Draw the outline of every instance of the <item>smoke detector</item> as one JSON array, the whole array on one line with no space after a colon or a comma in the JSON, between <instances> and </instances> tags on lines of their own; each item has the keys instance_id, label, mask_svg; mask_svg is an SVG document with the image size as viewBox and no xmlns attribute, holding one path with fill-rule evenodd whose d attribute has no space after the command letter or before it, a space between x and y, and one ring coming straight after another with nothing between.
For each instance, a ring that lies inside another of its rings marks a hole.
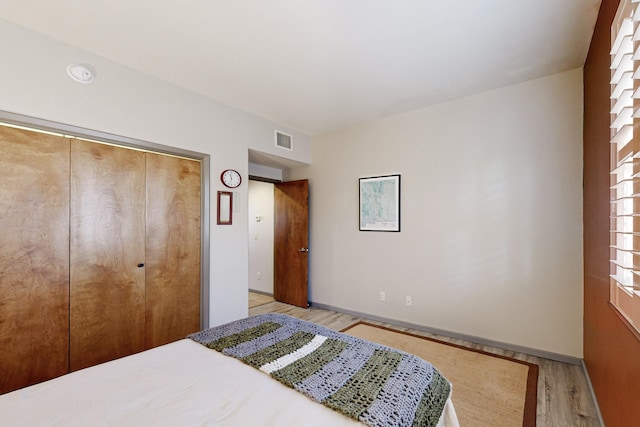
<instances>
[{"instance_id":1,"label":"smoke detector","mask_svg":"<svg viewBox=\"0 0 640 427\"><path fill-rule=\"evenodd\" d=\"M67 68L67 72L70 77L75 81L84 84L88 84L93 82L95 78L95 72L91 66L83 64L70 64Z\"/></svg>"}]
</instances>

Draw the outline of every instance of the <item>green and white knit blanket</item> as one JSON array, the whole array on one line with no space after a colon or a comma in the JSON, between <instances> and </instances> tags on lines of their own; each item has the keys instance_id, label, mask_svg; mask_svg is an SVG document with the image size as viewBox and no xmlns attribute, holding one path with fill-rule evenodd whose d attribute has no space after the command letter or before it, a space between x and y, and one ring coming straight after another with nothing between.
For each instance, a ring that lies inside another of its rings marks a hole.
<instances>
[{"instance_id":1,"label":"green and white knit blanket","mask_svg":"<svg viewBox=\"0 0 640 427\"><path fill-rule=\"evenodd\" d=\"M287 316L273 313L248 318L205 330L189 336L193 340L263 371L282 383L304 394L314 400L349 417L371 426L436 426L440 418L451 391L450 383L430 364L414 355L334 331L324 327Z\"/></svg>"}]
</instances>

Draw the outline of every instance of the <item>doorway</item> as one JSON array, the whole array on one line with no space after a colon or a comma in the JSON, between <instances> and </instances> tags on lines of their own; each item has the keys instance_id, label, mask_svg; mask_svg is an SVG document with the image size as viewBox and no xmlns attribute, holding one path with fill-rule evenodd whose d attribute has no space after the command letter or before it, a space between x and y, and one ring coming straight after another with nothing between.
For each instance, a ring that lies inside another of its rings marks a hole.
<instances>
[{"instance_id":1,"label":"doorway","mask_svg":"<svg viewBox=\"0 0 640 427\"><path fill-rule=\"evenodd\" d=\"M299 284L304 290L304 297L299 290L283 292L283 268L276 272L275 247L278 243L278 229L282 230L282 221L276 222L281 215L276 214L277 206L284 206L276 201L277 186L284 185L284 177L291 169L306 166L306 164L256 151L249 150L248 229L248 291L251 297L248 305L262 305L264 296L271 297L280 295L279 301L301 306L307 307L308 253L308 213L305 209L304 241L297 238L295 250L286 252L285 256L304 257L304 269L298 268L291 275L297 275L298 279L284 281L286 282ZM300 260L291 258L284 261L285 274L289 275L290 270L287 266L300 267ZM309 204L305 196L303 203L306 209ZM284 217L291 217L286 211ZM308 195L308 185L304 192ZM300 234L296 229L293 234ZM293 200L286 196L287 201Z\"/></svg>"},{"instance_id":2,"label":"doorway","mask_svg":"<svg viewBox=\"0 0 640 427\"><path fill-rule=\"evenodd\" d=\"M273 286L274 270L274 183L259 181L250 178L248 193L248 224L249 246L249 292L255 294L250 300L250 306L263 300L256 296L257 295L273 297L274 290Z\"/></svg>"}]
</instances>

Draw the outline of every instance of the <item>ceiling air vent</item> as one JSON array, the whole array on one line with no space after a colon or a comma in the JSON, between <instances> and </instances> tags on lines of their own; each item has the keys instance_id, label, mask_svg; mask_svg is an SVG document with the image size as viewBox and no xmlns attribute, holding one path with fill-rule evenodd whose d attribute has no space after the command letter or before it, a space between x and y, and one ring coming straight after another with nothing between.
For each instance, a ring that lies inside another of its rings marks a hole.
<instances>
[{"instance_id":1,"label":"ceiling air vent","mask_svg":"<svg viewBox=\"0 0 640 427\"><path fill-rule=\"evenodd\" d=\"M275 133L275 145L278 147L289 150L293 150L293 147L292 136L276 130Z\"/></svg>"}]
</instances>

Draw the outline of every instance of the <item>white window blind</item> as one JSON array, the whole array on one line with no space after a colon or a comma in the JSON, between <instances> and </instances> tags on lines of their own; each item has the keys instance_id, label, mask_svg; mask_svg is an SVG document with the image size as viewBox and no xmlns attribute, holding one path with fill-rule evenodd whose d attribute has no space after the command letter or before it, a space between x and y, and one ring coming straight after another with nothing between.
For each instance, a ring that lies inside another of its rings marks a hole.
<instances>
[{"instance_id":1,"label":"white window blind","mask_svg":"<svg viewBox=\"0 0 640 427\"><path fill-rule=\"evenodd\" d=\"M622 0L612 26L611 73L611 192L610 250L611 254L610 283L610 301L629 323L640 333L640 24L640 9L638 5L639 0Z\"/></svg>"}]
</instances>

